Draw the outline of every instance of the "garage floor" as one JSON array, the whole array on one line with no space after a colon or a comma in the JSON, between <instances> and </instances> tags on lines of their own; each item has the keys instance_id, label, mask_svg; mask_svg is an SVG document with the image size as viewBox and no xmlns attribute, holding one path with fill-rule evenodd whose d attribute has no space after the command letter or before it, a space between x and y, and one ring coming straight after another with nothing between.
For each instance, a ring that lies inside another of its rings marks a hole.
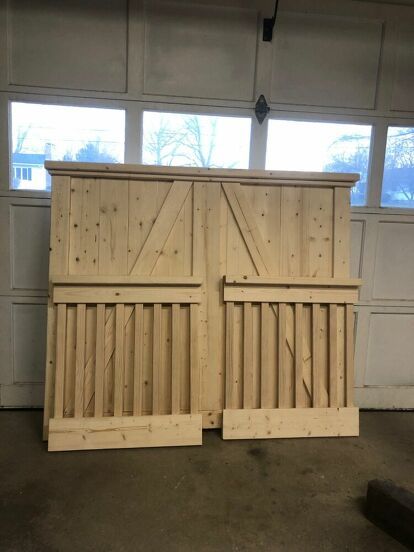
<instances>
[{"instance_id":1,"label":"garage floor","mask_svg":"<svg viewBox=\"0 0 414 552\"><path fill-rule=\"evenodd\" d=\"M397 551L406 549L364 518L363 509L367 480L374 478L389 478L414 490L414 413L361 413L361 438L223 442L218 431L204 431L204 446L187 448L58 453L46 453L46 446L40 439L42 413L38 411L0 411L0 550L24 552L139 551L290 551Z\"/></svg>"}]
</instances>

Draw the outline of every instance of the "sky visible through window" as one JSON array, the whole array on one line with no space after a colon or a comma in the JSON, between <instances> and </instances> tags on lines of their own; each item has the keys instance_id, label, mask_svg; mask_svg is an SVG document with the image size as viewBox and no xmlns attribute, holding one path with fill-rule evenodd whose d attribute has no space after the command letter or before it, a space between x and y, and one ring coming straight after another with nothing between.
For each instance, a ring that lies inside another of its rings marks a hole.
<instances>
[{"instance_id":1,"label":"sky visible through window","mask_svg":"<svg viewBox=\"0 0 414 552\"><path fill-rule=\"evenodd\" d=\"M143 127L143 142L142 155L143 163L148 164L171 166L186 166L228 168L248 168L249 164L251 118L246 118L153 112L144 112Z\"/></svg>"},{"instance_id":2,"label":"sky visible through window","mask_svg":"<svg viewBox=\"0 0 414 552\"><path fill-rule=\"evenodd\" d=\"M43 190L50 189L50 180L43 166L44 160L88 161L95 162L124 162L125 121L125 111L113 109L48 105L29 103L14 102L11 104L13 188L25 188ZM16 178L16 174L24 174L15 169L32 167L32 179L28 181Z\"/></svg>"},{"instance_id":3,"label":"sky visible through window","mask_svg":"<svg viewBox=\"0 0 414 552\"><path fill-rule=\"evenodd\" d=\"M366 201L366 195L369 161L371 133L372 127L367 125L335 123L306 122L282 120L270 120L269 124L266 159L266 169L283 170L312 171L343 172L360 173L361 179L351 191L351 200L353 205L364 205Z\"/></svg>"}]
</instances>

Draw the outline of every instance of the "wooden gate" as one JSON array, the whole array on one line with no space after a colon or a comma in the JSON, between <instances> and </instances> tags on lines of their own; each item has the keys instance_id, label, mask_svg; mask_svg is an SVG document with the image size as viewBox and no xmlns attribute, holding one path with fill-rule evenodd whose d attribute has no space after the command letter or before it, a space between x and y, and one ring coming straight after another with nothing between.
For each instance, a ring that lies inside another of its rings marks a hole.
<instances>
[{"instance_id":1,"label":"wooden gate","mask_svg":"<svg viewBox=\"0 0 414 552\"><path fill-rule=\"evenodd\" d=\"M358 177L351 175L204 170L117 165L48 163L53 178L47 375L45 407L45 432L51 450L201 444L201 427L223 427L224 438L355 434L358 429L358 412L352 406L352 303L356 300L359 281L349 279L349 188Z\"/></svg>"}]
</instances>

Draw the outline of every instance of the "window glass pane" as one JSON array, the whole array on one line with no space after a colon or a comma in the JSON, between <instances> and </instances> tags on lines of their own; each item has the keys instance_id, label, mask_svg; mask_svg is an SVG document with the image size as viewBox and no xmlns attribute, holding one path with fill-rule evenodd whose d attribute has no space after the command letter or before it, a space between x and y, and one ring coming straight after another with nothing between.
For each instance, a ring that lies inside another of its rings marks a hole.
<instances>
[{"instance_id":1,"label":"window glass pane","mask_svg":"<svg viewBox=\"0 0 414 552\"><path fill-rule=\"evenodd\" d=\"M414 208L414 128L400 127L388 127L382 191L381 206L395 207Z\"/></svg>"},{"instance_id":2,"label":"window glass pane","mask_svg":"<svg viewBox=\"0 0 414 552\"><path fill-rule=\"evenodd\" d=\"M309 171L348 172L361 174L361 179L351 191L351 201L353 205L364 205L366 201L367 180L368 174L371 133L372 127L367 125L291 121L283 120L270 120L268 134L266 161L266 169Z\"/></svg>"},{"instance_id":3,"label":"window glass pane","mask_svg":"<svg viewBox=\"0 0 414 552\"><path fill-rule=\"evenodd\" d=\"M89 162L124 162L125 110L82 107L61 106L14 102L11 106L12 141L12 189L50 190L50 178L43 167L45 160L56 160Z\"/></svg>"},{"instance_id":4,"label":"window glass pane","mask_svg":"<svg viewBox=\"0 0 414 552\"><path fill-rule=\"evenodd\" d=\"M173 166L219 167L226 168L248 168L249 162L250 132L251 118L244 118L151 112L144 112L142 160L146 164Z\"/></svg>"}]
</instances>

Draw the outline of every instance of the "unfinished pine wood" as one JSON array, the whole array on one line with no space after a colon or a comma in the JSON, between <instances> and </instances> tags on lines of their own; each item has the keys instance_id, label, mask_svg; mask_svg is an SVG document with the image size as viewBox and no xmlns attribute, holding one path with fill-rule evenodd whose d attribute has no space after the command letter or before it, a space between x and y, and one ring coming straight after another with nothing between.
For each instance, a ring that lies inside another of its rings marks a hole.
<instances>
[{"instance_id":1,"label":"unfinished pine wood","mask_svg":"<svg viewBox=\"0 0 414 552\"><path fill-rule=\"evenodd\" d=\"M342 287L358 287L362 284L362 279L352 278L339 278L309 277L298 277L294 276L288 277L268 277L245 275L242 276L238 275L225 274L224 281L225 285L239 284L246 286L281 286L290 287L295 286L303 287L307 286L314 287L333 287L337 288Z\"/></svg>"},{"instance_id":2,"label":"unfinished pine wood","mask_svg":"<svg viewBox=\"0 0 414 552\"><path fill-rule=\"evenodd\" d=\"M86 304L77 304L76 329L76 360L75 383L75 405L74 416L77 418L83 416L84 400L85 365L85 342L86 320Z\"/></svg>"},{"instance_id":3,"label":"unfinished pine wood","mask_svg":"<svg viewBox=\"0 0 414 552\"><path fill-rule=\"evenodd\" d=\"M62 418L63 414L64 385L65 363L65 351L66 329L66 305L59 305L57 312L56 352L56 366L55 389L55 393L54 418Z\"/></svg>"},{"instance_id":4,"label":"unfinished pine wood","mask_svg":"<svg viewBox=\"0 0 414 552\"><path fill-rule=\"evenodd\" d=\"M248 302L244 303L243 324L244 322L243 338L243 376L244 380L243 389L243 408L253 408L253 322L252 307L251 303Z\"/></svg>"},{"instance_id":5,"label":"unfinished pine wood","mask_svg":"<svg viewBox=\"0 0 414 552\"><path fill-rule=\"evenodd\" d=\"M173 288L160 286L156 287L143 286L137 287L124 286L120 287L104 286L90 286L86 287L82 286L56 286L54 290L53 299L54 303L89 303L93 304L102 303L109 304L132 303L200 303L200 292L194 290L198 288L175 287Z\"/></svg>"},{"instance_id":6,"label":"unfinished pine wood","mask_svg":"<svg viewBox=\"0 0 414 552\"><path fill-rule=\"evenodd\" d=\"M284 302L319 303L355 303L358 297L356 288L337 288L333 289L307 287L301 288L297 287L293 288L277 286L268 286L264 287L254 286L230 285L225 285L224 290L224 300L234 302L270 302L275 303ZM55 302L67 302L67 295L62 295L62 301Z\"/></svg>"},{"instance_id":7,"label":"unfinished pine wood","mask_svg":"<svg viewBox=\"0 0 414 552\"><path fill-rule=\"evenodd\" d=\"M135 416L92 418L72 418L52 419L50 425L48 450L52 451L127 448L202 445L202 416L189 414L187 415Z\"/></svg>"},{"instance_id":8,"label":"unfinished pine wood","mask_svg":"<svg viewBox=\"0 0 414 552\"><path fill-rule=\"evenodd\" d=\"M295 349L294 353L295 367L295 407L305 407L303 394L304 390L303 389L303 305L299 303L295 305Z\"/></svg>"},{"instance_id":9,"label":"unfinished pine wood","mask_svg":"<svg viewBox=\"0 0 414 552\"><path fill-rule=\"evenodd\" d=\"M287 399L286 394L286 370L287 366L286 359L286 304L281 302L278 306L278 408L285 408Z\"/></svg>"},{"instance_id":10,"label":"unfinished pine wood","mask_svg":"<svg viewBox=\"0 0 414 552\"><path fill-rule=\"evenodd\" d=\"M360 280L349 278L349 189L356 176L264 171L240 171L51 163L53 178L50 283L45 419L87 419L201 415L206 428L221 426L223 407L234 410L290 410L352 406L352 339L350 307L356 300ZM69 432L61 438L70 441Z\"/></svg>"},{"instance_id":11,"label":"unfinished pine wood","mask_svg":"<svg viewBox=\"0 0 414 552\"><path fill-rule=\"evenodd\" d=\"M135 304L134 340L134 360L133 383L133 415L137 416L142 414L143 406L143 394L142 390L143 384L143 364L144 360L143 357L144 341L143 337L144 329L144 319L143 304ZM174 414L178 412L171 412Z\"/></svg>"},{"instance_id":12,"label":"unfinished pine wood","mask_svg":"<svg viewBox=\"0 0 414 552\"><path fill-rule=\"evenodd\" d=\"M103 401L104 397L104 368L105 346L105 304L97 304L96 332L95 375L95 388L94 395L95 401L94 405L95 411L95 417L103 417L104 407Z\"/></svg>"},{"instance_id":13,"label":"unfinished pine wood","mask_svg":"<svg viewBox=\"0 0 414 552\"><path fill-rule=\"evenodd\" d=\"M359 413L357 408L345 408L295 408L283 409L223 410L223 439L256 439L279 438L310 437L326 437L359 436Z\"/></svg>"},{"instance_id":14,"label":"unfinished pine wood","mask_svg":"<svg viewBox=\"0 0 414 552\"><path fill-rule=\"evenodd\" d=\"M338 319L337 310L337 305L331 303L329 306L329 406L334 407L338 406L338 363L337 359L338 353L338 338L337 317Z\"/></svg>"},{"instance_id":15,"label":"unfinished pine wood","mask_svg":"<svg viewBox=\"0 0 414 552\"><path fill-rule=\"evenodd\" d=\"M349 407L353 406L354 373L354 348L353 344L354 342L353 338L354 334L354 316L353 305L347 305L345 315L346 351L345 350L346 367L345 371L346 379L346 406Z\"/></svg>"}]
</instances>

